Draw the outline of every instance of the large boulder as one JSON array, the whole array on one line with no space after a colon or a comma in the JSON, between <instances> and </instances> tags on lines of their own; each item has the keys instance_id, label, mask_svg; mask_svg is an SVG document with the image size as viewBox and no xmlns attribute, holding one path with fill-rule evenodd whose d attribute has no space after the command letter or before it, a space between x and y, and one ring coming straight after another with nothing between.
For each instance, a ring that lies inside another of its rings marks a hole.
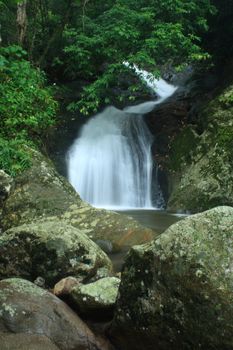
<instances>
[{"instance_id":1,"label":"large boulder","mask_svg":"<svg viewBox=\"0 0 233 350\"><path fill-rule=\"evenodd\" d=\"M24 350L28 349L43 350L109 350L112 348L108 342L97 338L78 316L64 303L52 294L38 287L29 281L14 278L0 281L0 332L1 350Z\"/></svg>"},{"instance_id":2,"label":"large boulder","mask_svg":"<svg viewBox=\"0 0 233 350\"><path fill-rule=\"evenodd\" d=\"M135 244L141 244L153 239L155 233L151 230L144 227L131 218L126 216L104 210L94 208L82 201L71 185L63 177L59 176L50 161L36 151L31 151L33 160L31 168L20 175L15 179L14 187L5 203L3 214L3 228L4 230L27 223L31 223L37 219L44 220L62 219L81 230L95 241L100 241L103 246L107 246L111 252L119 250L124 246L131 246Z\"/></svg>"},{"instance_id":3,"label":"large boulder","mask_svg":"<svg viewBox=\"0 0 233 350\"><path fill-rule=\"evenodd\" d=\"M233 163L229 163L228 157L224 151L219 148L217 149L210 147L208 151L204 155L200 154L195 157L190 165L185 164L181 178L177 185L175 186L168 203L168 209L171 211L184 211L197 212L209 209L219 205L233 205Z\"/></svg>"},{"instance_id":4,"label":"large boulder","mask_svg":"<svg viewBox=\"0 0 233 350\"><path fill-rule=\"evenodd\" d=\"M112 264L106 254L91 240L81 231L66 223L58 220L52 221L36 222L19 226L5 231L0 237L0 278L4 278L18 276L34 281L37 277L42 277L45 281L46 285L51 287L62 278L68 276L73 276L81 280L90 280L94 276L98 275L98 271L104 268L110 273L112 268Z\"/></svg>"},{"instance_id":5,"label":"large boulder","mask_svg":"<svg viewBox=\"0 0 233 350\"><path fill-rule=\"evenodd\" d=\"M185 128L175 137L170 146L170 160L169 165L172 191L168 203L168 209L173 211L182 210L188 210L192 212L197 212L209 209L219 205L233 205L233 158L232 154L233 142L233 84L220 93L203 107L199 113L199 120L194 130L189 126Z\"/></svg>"},{"instance_id":6,"label":"large boulder","mask_svg":"<svg viewBox=\"0 0 233 350\"><path fill-rule=\"evenodd\" d=\"M217 208L189 217L173 225L157 239L150 243L140 246L133 247L130 251L123 270L122 277L114 319L111 330L112 336L119 349L136 350L171 350L216 349L233 350L233 207L217 207Z\"/></svg>"}]
</instances>

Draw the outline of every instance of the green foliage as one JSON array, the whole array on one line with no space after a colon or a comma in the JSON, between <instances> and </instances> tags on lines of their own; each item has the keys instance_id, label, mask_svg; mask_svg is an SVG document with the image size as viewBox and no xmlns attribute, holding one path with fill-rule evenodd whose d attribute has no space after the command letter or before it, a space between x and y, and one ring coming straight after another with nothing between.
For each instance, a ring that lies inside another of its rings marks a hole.
<instances>
[{"instance_id":1,"label":"green foliage","mask_svg":"<svg viewBox=\"0 0 233 350\"><path fill-rule=\"evenodd\" d=\"M225 63L232 59L233 51L233 44L232 46L233 38L233 0L212 0L213 5L217 8L217 15L211 18L209 25L209 30L203 41L203 45L213 57L214 63L222 67Z\"/></svg>"},{"instance_id":2,"label":"green foliage","mask_svg":"<svg viewBox=\"0 0 233 350\"><path fill-rule=\"evenodd\" d=\"M200 34L208 30L207 16L214 13L214 9L209 0L196 1L175 0L165 1L160 0L136 1L117 0L113 3L109 2L104 12L100 9L93 11L91 3L86 7L85 17L77 16L77 21L74 26L67 26L63 36L64 42L64 56L61 56L60 63L66 66L65 74L72 79L88 80L90 84L84 89L81 100L78 104L72 102L71 108L77 108L85 114L95 110L104 103L103 97L107 92L113 81L117 85L117 77L124 72L123 62L127 61L142 67L148 67L151 71L168 60L178 67L185 63L195 62L209 58L209 54L202 50ZM109 75L109 66L113 73Z\"/></svg>"},{"instance_id":3,"label":"green foliage","mask_svg":"<svg viewBox=\"0 0 233 350\"><path fill-rule=\"evenodd\" d=\"M142 68L157 72L159 67L168 61L179 70L182 65L201 61L211 58L207 51L203 47L203 37L208 30L209 18L217 12L211 0L107 0L103 2L94 1L64 0L59 1L51 0L27 0L27 32L25 44L30 59L38 65L46 69L50 76L58 80L79 80L84 87L83 91L78 101L74 101L70 104L69 109L77 109L85 115L94 112L106 103L105 99L107 95L110 103L115 102L115 96L109 96L109 92L113 87L118 89L118 98L123 101L125 97L120 92L120 83L131 73L121 64L125 61L135 64ZM2 35L4 43L13 42L17 40L15 20L12 20L12 14L16 15L16 7L15 0L7 2L7 8L0 13L0 23L2 23ZM130 89L127 98L131 102L136 96Z\"/></svg>"},{"instance_id":4,"label":"green foliage","mask_svg":"<svg viewBox=\"0 0 233 350\"><path fill-rule=\"evenodd\" d=\"M14 140L7 140L3 138L0 135L0 168L7 172L8 173L12 176L13 176L29 167L31 163L29 154L26 152L25 147L25 140L16 139Z\"/></svg>"},{"instance_id":5,"label":"green foliage","mask_svg":"<svg viewBox=\"0 0 233 350\"><path fill-rule=\"evenodd\" d=\"M219 101L224 104L225 107L232 107L233 105L233 91L232 87L228 89L225 93L220 96Z\"/></svg>"},{"instance_id":6,"label":"green foliage","mask_svg":"<svg viewBox=\"0 0 233 350\"><path fill-rule=\"evenodd\" d=\"M45 135L47 130L54 122L54 117L56 108L56 104L52 97L50 89L43 87L45 83L45 78L41 71L32 67L29 62L24 59L26 52L16 46L9 47L0 49L0 78L1 82L0 89L0 112L1 118L0 123L1 133L5 136L15 137L23 134L25 138L42 139Z\"/></svg>"},{"instance_id":7,"label":"green foliage","mask_svg":"<svg viewBox=\"0 0 233 350\"><path fill-rule=\"evenodd\" d=\"M224 126L224 125L216 127L214 138L214 140L221 150L225 150L226 152L232 156L233 140L232 136L233 134L233 126L231 125Z\"/></svg>"},{"instance_id":8,"label":"green foliage","mask_svg":"<svg viewBox=\"0 0 233 350\"><path fill-rule=\"evenodd\" d=\"M4 48L0 48L0 126L1 148L0 163L9 172L13 174L21 170L28 164L27 160L27 156L23 150L22 145L31 141L34 145L39 144L45 139L49 129L54 123L54 118L56 110L56 103L53 98L50 89L44 87L46 81L43 73L38 69L33 68L25 58L27 53L18 46L11 46Z\"/></svg>"}]
</instances>

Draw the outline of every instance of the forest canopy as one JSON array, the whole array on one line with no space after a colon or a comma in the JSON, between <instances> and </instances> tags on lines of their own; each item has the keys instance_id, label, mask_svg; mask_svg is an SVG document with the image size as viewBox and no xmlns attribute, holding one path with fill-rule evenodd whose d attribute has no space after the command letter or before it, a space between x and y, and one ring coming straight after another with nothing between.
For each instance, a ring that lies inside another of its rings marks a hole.
<instances>
[{"instance_id":1,"label":"forest canopy","mask_svg":"<svg viewBox=\"0 0 233 350\"><path fill-rule=\"evenodd\" d=\"M42 142L54 122L57 104L54 97L60 87L75 82L79 93L69 103L66 109L86 115L94 113L107 104L115 103L117 99L123 104L133 100L135 91L142 89L138 81L127 80L136 65L158 75L164 64L169 65L176 69L181 69L186 65L215 65L232 55L233 24L232 19L233 5L231 0L109 0L102 2L95 0L0 0L0 77L1 81L0 122L1 129L0 134L4 144L10 139L31 140L35 143ZM129 93L125 95L121 93L122 84L126 86ZM126 60L130 66L123 65ZM115 88L116 94L111 95Z\"/></svg>"},{"instance_id":2,"label":"forest canopy","mask_svg":"<svg viewBox=\"0 0 233 350\"><path fill-rule=\"evenodd\" d=\"M85 82L82 95L79 101L71 104L70 108L78 109L85 115L97 110L105 101L106 92L109 88L118 84L117 77L127 69L121 63L127 61L140 67L146 67L152 72L157 73L160 66L169 61L176 67L207 59L210 57L203 44L203 36L209 29L209 19L216 14L216 8L210 0L121 0L114 1L110 0L103 2L92 0L62 0L58 2L53 0L43 0L5 1L1 0L1 17L0 18L2 42L3 45L11 45L19 42L28 53L29 59L36 65L46 70L52 79L59 80L79 80Z\"/></svg>"}]
</instances>

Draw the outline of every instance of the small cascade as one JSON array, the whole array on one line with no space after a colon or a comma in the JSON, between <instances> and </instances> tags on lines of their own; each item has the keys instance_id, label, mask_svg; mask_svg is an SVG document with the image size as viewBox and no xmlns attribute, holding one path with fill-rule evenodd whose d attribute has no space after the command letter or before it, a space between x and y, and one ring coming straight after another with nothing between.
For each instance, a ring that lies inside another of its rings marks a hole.
<instances>
[{"instance_id":1,"label":"small cascade","mask_svg":"<svg viewBox=\"0 0 233 350\"><path fill-rule=\"evenodd\" d=\"M158 183L153 186L156 190L156 200L152 202L151 188L152 186L152 171L154 166L151 154L151 149L153 138L143 118L144 114L148 113L154 109L155 105L159 104L174 93L175 87L167 83L162 79L153 81L146 71L137 70L137 74L149 84L147 85L155 89L159 98L157 101L147 102L120 110L112 106L108 107L102 112L98 114L88 121L82 128L79 136L71 148L68 153L68 176L70 182L80 195L82 199L96 207L120 209L135 208L148 208L161 207L163 201L160 189Z\"/></svg>"}]
</instances>

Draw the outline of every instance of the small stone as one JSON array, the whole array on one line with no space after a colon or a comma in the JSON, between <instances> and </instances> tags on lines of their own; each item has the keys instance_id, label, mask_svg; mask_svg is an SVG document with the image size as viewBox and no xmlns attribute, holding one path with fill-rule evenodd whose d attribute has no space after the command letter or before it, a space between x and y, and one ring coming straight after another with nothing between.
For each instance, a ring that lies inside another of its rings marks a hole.
<instances>
[{"instance_id":1,"label":"small stone","mask_svg":"<svg viewBox=\"0 0 233 350\"><path fill-rule=\"evenodd\" d=\"M38 276L34 282L34 284L42 288L45 288L45 279L44 278L39 276L39 278Z\"/></svg>"},{"instance_id":2,"label":"small stone","mask_svg":"<svg viewBox=\"0 0 233 350\"><path fill-rule=\"evenodd\" d=\"M59 281L54 287L53 293L57 296L61 296L68 295L71 291L73 287L79 284L79 280L73 277L69 276Z\"/></svg>"}]
</instances>

